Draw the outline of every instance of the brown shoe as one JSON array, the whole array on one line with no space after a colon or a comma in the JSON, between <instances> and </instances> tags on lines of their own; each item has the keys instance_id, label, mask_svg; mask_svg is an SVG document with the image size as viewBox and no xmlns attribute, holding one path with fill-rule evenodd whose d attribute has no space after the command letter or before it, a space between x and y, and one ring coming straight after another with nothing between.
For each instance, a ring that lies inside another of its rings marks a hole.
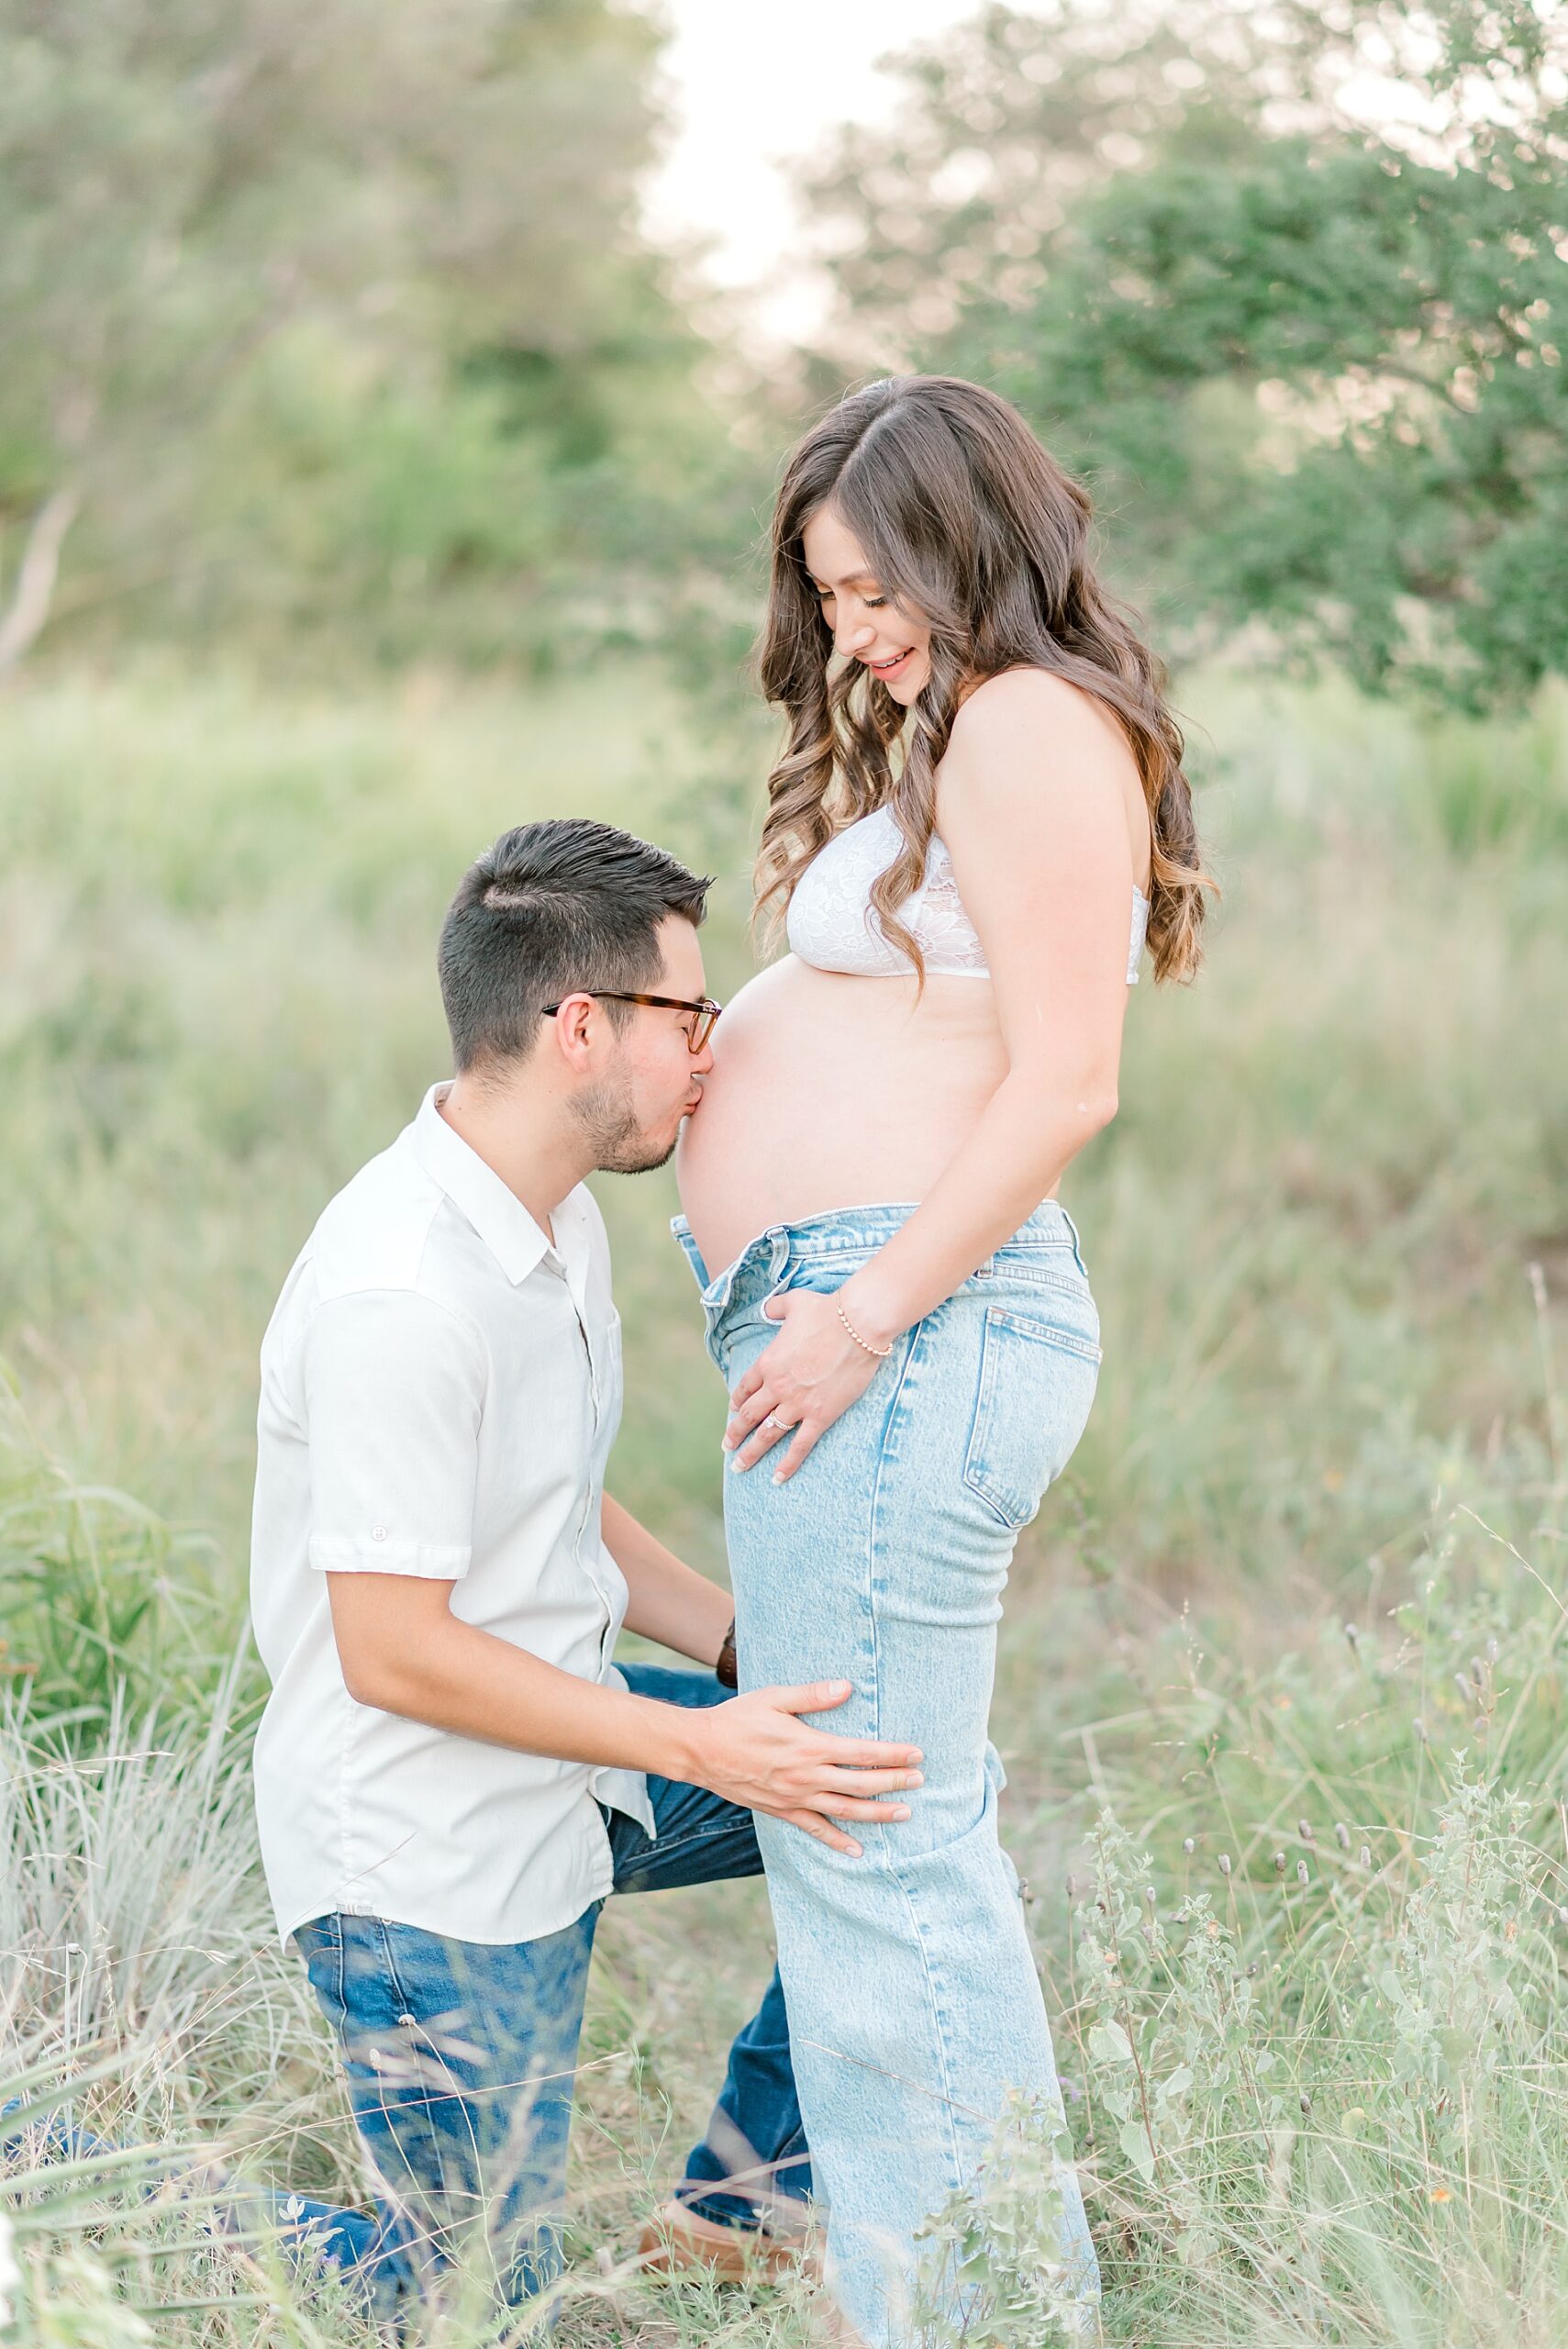
<instances>
[{"instance_id":1,"label":"brown shoe","mask_svg":"<svg viewBox=\"0 0 1568 2349\"><path fill-rule=\"evenodd\" d=\"M805 2235L775 2236L762 2231L717 2223L674 2201L656 2211L644 2226L639 2241L639 2266L651 2275L704 2274L727 2281L773 2279L798 2273L813 2282L817 2278L817 2259Z\"/></svg>"}]
</instances>

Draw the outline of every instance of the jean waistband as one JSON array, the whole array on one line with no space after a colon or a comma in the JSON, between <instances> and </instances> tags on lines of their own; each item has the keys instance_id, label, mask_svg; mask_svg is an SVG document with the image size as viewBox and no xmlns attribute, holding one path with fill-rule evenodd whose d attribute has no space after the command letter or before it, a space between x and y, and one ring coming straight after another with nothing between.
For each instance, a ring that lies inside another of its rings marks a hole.
<instances>
[{"instance_id":1,"label":"jean waistband","mask_svg":"<svg viewBox=\"0 0 1568 2349\"><path fill-rule=\"evenodd\" d=\"M756 1235L727 1268L713 1275L708 1272L684 1215L674 1217L671 1229L686 1255L702 1291L702 1301L710 1319L725 1310L738 1284L749 1288L759 1277L771 1288L791 1263L870 1253L884 1245L915 1211L918 1202L874 1203L829 1211L791 1223L771 1225ZM1052 1249L1069 1248L1079 1274L1087 1278L1077 1230L1066 1209L1056 1199L1043 1202L987 1262Z\"/></svg>"}]
</instances>

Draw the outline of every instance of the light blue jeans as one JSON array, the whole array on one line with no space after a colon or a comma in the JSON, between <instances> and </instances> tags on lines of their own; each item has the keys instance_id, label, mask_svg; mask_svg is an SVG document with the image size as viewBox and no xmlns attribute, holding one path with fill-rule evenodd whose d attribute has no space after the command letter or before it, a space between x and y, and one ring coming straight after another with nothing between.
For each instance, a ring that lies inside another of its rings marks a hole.
<instances>
[{"instance_id":1,"label":"light blue jeans","mask_svg":"<svg viewBox=\"0 0 1568 2349\"><path fill-rule=\"evenodd\" d=\"M911 2343L919 2229L955 2194L973 2188L1013 2092L1038 2107L1046 2128L1064 2127L1052 2043L1012 1866L997 1840L1000 1762L987 1736L997 1623L1015 1540L1071 1455L1087 1419L1099 1366L1098 1320L1071 1219L1054 1201L1044 1206L951 1297L903 1334L861 1399L826 1432L798 1473L775 1486L768 1462L723 1480L741 1688L851 1677L854 1696L817 1723L833 1732L918 1743L925 1775L907 1823L855 1828L864 1855L851 1860L788 1825L759 1816L757 1829L772 1900L800 2104L817 2196L828 2204L828 2265L835 2297L871 2349ZM727 1271L710 1278L683 1217L673 1227L702 1287L709 1352L730 1387L778 1331L763 1304L786 1288L834 1293L914 1212L910 1206L877 1204L767 1229ZM1086 2316L1100 2282L1074 2170L1059 2165L1062 2251ZM952 2283L937 2287L943 2312L962 2316L962 2295Z\"/></svg>"}]
</instances>

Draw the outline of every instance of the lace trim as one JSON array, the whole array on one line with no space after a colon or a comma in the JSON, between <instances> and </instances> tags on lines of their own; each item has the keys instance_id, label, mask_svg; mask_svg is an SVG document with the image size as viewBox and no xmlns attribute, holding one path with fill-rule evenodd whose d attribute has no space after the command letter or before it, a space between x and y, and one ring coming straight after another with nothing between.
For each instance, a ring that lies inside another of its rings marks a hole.
<instances>
[{"instance_id":1,"label":"lace trim","mask_svg":"<svg viewBox=\"0 0 1568 2349\"><path fill-rule=\"evenodd\" d=\"M872 975L903 975L913 968L906 955L888 942L870 897L871 886L897 852L896 822L885 809L878 809L837 833L807 867L792 898L786 923L791 948L805 961L821 969ZM945 842L933 835L929 850L924 885L898 911L917 940L929 974L990 976L984 950L963 906ZM1149 909L1140 892L1134 894L1128 980L1136 985Z\"/></svg>"},{"instance_id":2,"label":"lace trim","mask_svg":"<svg viewBox=\"0 0 1568 2349\"><path fill-rule=\"evenodd\" d=\"M961 900L951 861L944 844L933 839L916 935L929 963L940 963L945 971L966 970L984 974L988 971L984 951Z\"/></svg>"}]
</instances>

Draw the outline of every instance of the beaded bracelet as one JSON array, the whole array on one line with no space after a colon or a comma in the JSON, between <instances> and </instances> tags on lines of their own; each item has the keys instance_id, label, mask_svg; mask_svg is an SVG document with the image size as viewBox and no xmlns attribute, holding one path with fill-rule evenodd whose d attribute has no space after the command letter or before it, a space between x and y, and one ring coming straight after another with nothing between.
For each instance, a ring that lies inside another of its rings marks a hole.
<instances>
[{"instance_id":1,"label":"beaded bracelet","mask_svg":"<svg viewBox=\"0 0 1568 2349\"><path fill-rule=\"evenodd\" d=\"M836 1310L843 1327L857 1345L878 1358L886 1358L894 1349L891 1340L885 1346L878 1348L860 1335L851 1323L840 1304L836 1304Z\"/></svg>"}]
</instances>

